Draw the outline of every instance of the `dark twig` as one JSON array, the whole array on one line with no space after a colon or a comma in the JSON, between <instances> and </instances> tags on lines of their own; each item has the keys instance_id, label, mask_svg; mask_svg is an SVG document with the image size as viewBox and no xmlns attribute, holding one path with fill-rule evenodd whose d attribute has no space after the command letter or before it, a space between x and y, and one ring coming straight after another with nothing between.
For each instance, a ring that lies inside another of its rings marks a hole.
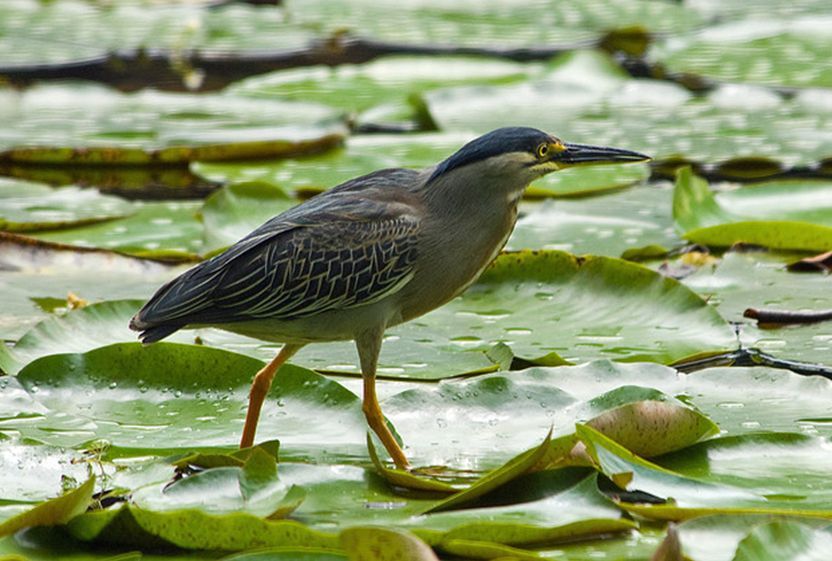
<instances>
[{"instance_id":1,"label":"dark twig","mask_svg":"<svg viewBox=\"0 0 832 561\"><path fill-rule=\"evenodd\" d=\"M801 375L818 375L832 380L832 368L824 365L790 360L786 359L780 359L756 349L739 349L739 350L674 364L673 367L682 372L688 373L707 368L723 366L734 366L738 367L749 366L763 366L789 370Z\"/></svg>"},{"instance_id":2,"label":"dark twig","mask_svg":"<svg viewBox=\"0 0 832 561\"><path fill-rule=\"evenodd\" d=\"M747 308L742 315L747 318L756 319L759 324L771 325L800 324L811 323L832 320L832 310L823 310L802 312L786 310L777 310L767 309Z\"/></svg>"}]
</instances>

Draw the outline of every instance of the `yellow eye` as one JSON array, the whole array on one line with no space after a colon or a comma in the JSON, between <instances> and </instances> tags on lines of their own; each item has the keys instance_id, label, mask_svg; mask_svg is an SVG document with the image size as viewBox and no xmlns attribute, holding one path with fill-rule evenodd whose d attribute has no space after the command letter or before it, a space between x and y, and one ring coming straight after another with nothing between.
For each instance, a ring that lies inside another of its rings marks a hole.
<instances>
[{"instance_id":1,"label":"yellow eye","mask_svg":"<svg viewBox=\"0 0 832 561\"><path fill-rule=\"evenodd\" d=\"M549 146L547 143L543 143L538 146L536 150L537 157L542 159L542 158L546 157L549 151Z\"/></svg>"}]
</instances>

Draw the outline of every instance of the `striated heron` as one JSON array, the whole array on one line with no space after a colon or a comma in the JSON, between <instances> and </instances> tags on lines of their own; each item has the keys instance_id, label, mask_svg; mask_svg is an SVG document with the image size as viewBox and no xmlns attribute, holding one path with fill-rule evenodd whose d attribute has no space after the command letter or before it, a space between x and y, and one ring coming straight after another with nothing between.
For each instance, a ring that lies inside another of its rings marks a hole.
<instances>
[{"instance_id":1,"label":"striated heron","mask_svg":"<svg viewBox=\"0 0 832 561\"><path fill-rule=\"evenodd\" d=\"M529 183L545 174L574 165L644 161L645 155L621 149L567 143L542 131L524 127L508 127L493 131L470 142L441 163L425 170L385 169L346 182L274 217L221 254L199 264L161 287L129 323L144 343L153 343L185 327L211 326L264 340L285 343L277 356L254 376L240 447L252 446L262 404L279 367L308 343L354 339L357 347L363 378L363 412L398 468L408 468L407 458L385 422L375 391L376 367L385 329L421 315L451 300L471 284L504 246L516 223L518 202Z\"/></svg>"}]
</instances>

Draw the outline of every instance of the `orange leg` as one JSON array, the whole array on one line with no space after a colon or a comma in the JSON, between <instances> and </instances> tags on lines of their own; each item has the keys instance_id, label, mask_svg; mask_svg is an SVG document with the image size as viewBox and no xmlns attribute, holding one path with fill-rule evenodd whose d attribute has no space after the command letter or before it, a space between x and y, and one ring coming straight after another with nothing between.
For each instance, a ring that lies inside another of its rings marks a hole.
<instances>
[{"instance_id":1,"label":"orange leg","mask_svg":"<svg viewBox=\"0 0 832 561\"><path fill-rule=\"evenodd\" d=\"M409 463L403 451L395 439L386 422L376 396L375 383L375 377L370 377L364 376L363 381L364 392L362 408L369 426L378 436L393 460L397 468L405 470L409 469Z\"/></svg>"},{"instance_id":2,"label":"orange leg","mask_svg":"<svg viewBox=\"0 0 832 561\"><path fill-rule=\"evenodd\" d=\"M364 333L355 339L360 359L363 379L363 399L362 408L369 426L377 435L392 458L397 468L405 470L409 468L409 463L403 451L395 439L385 420L377 398L375 383L376 371L383 333L383 329L375 329Z\"/></svg>"},{"instance_id":3,"label":"orange leg","mask_svg":"<svg viewBox=\"0 0 832 561\"><path fill-rule=\"evenodd\" d=\"M250 391L249 402L244 428L239 448L250 448L254 443L255 434L261 409L266 396L271 386L275 375L281 366L303 346L286 344L279 352L274 359L259 371L254 377Z\"/></svg>"}]
</instances>

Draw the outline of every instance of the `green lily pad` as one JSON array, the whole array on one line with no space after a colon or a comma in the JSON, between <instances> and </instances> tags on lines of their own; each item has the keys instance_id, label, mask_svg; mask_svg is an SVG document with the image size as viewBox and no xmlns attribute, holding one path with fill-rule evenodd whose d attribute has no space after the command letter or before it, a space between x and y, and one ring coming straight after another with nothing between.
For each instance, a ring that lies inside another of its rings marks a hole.
<instances>
[{"instance_id":1,"label":"green lily pad","mask_svg":"<svg viewBox=\"0 0 832 561\"><path fill-rule=\"evenodd\" d=\"M785 265L794 257L769 253L753 253L727 252L714 268L703 268L685 279L685 284L708 299L726 319L741 325L740 338L745 346L757 348L778 358L832 365L832 322L822 322L791 326L775 329L762 329L755 322L743 317L743 311L748 307L794 310L828 309L829 277L788 272Z\"/></svg>"},{"instance_id":2,"label":"green lily pad","mask_svg":"<svg viewBox=\"0 0 832 561\"><path fill-rule=\"evenodd\" d=\"M661 182L638 185L625 190L607 193L584 199L560 199L556 201L532 202L523 203L520 208L521 214L514 232L507 245L507 249L555 249L580 254L588 253L615 257L621 255L629 248L654 244L669 247L679 246L683 243L674 230L671 215L672 190L670 184ZM606 168L612 170L625 170L632 166ZM605 169L601 166L596 168L590 167L582 170Z\"/></svg>"},{"instance_id":3,"label":"green lily pad","mask_svg":"<svg viewBox=\"0 0 832 561\"><path fill-rule=\"evenodd\" d=\"M766 89L737 85L725 85L696 98L681 86L667 82L627 77L605 54L579 51L563 55L553 61L550 73L541 78L508 85L442 88L425 93L421 98L431 119L444 131L464 130L482 133L507 123L532 126L553 132L568 141L621 147L645 153L660 161L716 162L727 165L738 161L752 166L743 173L757 170L756 176L779 173L784 166L811 164L832 155L832 142L825 133L828 118L825 111L818 109L828 104L826 93L809 90L787 100Z\"/></svg>"},{"instance_id":4,"label":"green lily pad","mask_svg":"<svg viewBox=\"0 0 832 561\"><path fill-rule=\"evenodd\" d=\"M734 561L738 545L749 537L753 543L757 539L750 536L760 529L765 533L770 532L770 526L783 523L800 525L809 528L820 530L829 524L827 520L812 518L775 516L773 515L749 514L747 515L710 515L683 522L678 528L684 551L693 561ZM788 543L787 539L780 542L781 544Z\"/></svg>"},{"instance_id":5,"label":"green lily pad","mask_svg":"<svg viewBox=\"0 0 832 561\"><path fill-rule=\"evenodd\" d=\"M268 548L258 549L254 551L235 554L222 558L222 561L348 561L347 556L342 552L331 549L308 547L274 547Z\"/></svg>"},{"instance_id":6,"label":"green lily pad","mask_svg":"<svg viewBox=\"0 0 832 561\"><path fill-rule=\"evenodd\" d=\"M681 520L711 514L788 514L832 518L829 499L815 492L810 495L767 495L758 488L717 483L707 478L692 478L683 476L640 458L588 427L578 427L578 434L601 471L622 489L635 490L648 493L666 502L644 504L622 500L618 502L626 509L642 516L664 520Z\"/></svg>"},{"instance_id":7,"label":"green lily pad","mask_svg":"<svg viewBox=\"0 0 832 561\"><path fill-rule=\"evenodd\" d=\"M832 246L832 183L827 181L809 182L775 182L713 196L706 180L694 175L690 168L683 168L678 174L674 196L673 215L685 238L695 243L724 247L740 242L780 249L823 251Z\"/></svg>"},{"instance_id":8,"label":"green lily pad","mask_svg":"<svg viewBox=\"0 0 832 561\"><path fill-rule=\"evenodd\" d=\"M804 559L815 557L819 559L823 557L832 545L832 532L829 528L817 529L800 523L784 522L772 522L755 528L738 545L733 561L786 561Z\"/></svg>"},{"instance_id":9,"label":"green lily pad","mask_svg":"<svg viewBox=\"0 0 832 561\"><path fill-rule=\"evenodd\" d=\"M827 64L826 54L832 47L832 42L825 28L831 21L827 14L815 14L799 18L761 19L727 23L721 26L713 26L694 40L656 54L670 71L699 75L710 79L728 82L741 82L771 86L814 87L832 87L832 71Z\"/></svg>"},{"instance_id":10,"label":"green lily pad","mask_svg":"<svg viewBox=\"0 0 832 561\"><path fill-rule=\"evenodd\" d=\"M226 92L256 98L281 99L320 103L350 111L363 111L381 104L395 102L404 103L409 95L440 86L475 83L491 84L512 82L532 75L541 67L537 64L523 64L507 60L478 57L450 56L440 58L424 56L386 56L364 64L333 66L312 66L275 72L242 80L227 88Z\"/></svg>"},{"instance_id":11,"label":"green lily pad","mask_svg":"<svg viewBox=\"0 0 832 561\"><path fill-rule=\"evenodd\" d=\"M45 164L102 165L184 165L193 160L216 161L262 157L276 157L318 152L332 147L342 141L344 130L334 109L319 105L244 98L228 95L199 95L166 93L150 91L129 94L87 83L36 86L16 95L8 101L18 108L0 133L0 160Z\"/></svg>"},{"instance_id":12,"label":"green lily pad","mask_svg":"<svg viewBox=\"0 0 832 561\"><path fill-rule=\"evenodd\" d=\"M90 503L95 486L95 478L91 477L79 487L61 496L39 504L31 509L0 523L0 536L10 535L22 529L41 526L52 526L64 524L84 512Z\"/></svg>"},{"instance_id":13,"label":"green lily pad","mask_svg":"<svg viewBox=\"0 0 832 561\"><path fill-rule=\"evenodd\" d=\"M448 4L434 1L430 3L362 0L335 7L321 0L290 3L288 9L294 21L330 30L347 29L357 35L383 41L416 45L451 45L507 48L512 47L567 46L599 39L603 32L626 27L641 26L656 32L677 32L691 29L700 23L698 14L681 6L645 1L620 1L604 2L593 0L570 6L540 2L532 3L510 0L486 4Z\"/></svg>"},{"instance_id":14,"label":"green lily pad","mask_svg":"<svg viewBox=\"0 0 832 561\"><path fill-rule=\"evenodd\" d=\"M131 204L119 198L100 194L96 191L74 187L67 187L56 189L37 183L0 178L0 230L21 232L26 231L57 229L75 225L92 223L105 221L131 214L133 209Z\"/></svg>"},{"instance_id":15,"label":"green lily pad","mask_svg":"<svg viewBox=\"0 0 832 561\"><path fill-rule=\"evenodd\" d=\"M521 373L537 383L551 385L579 400L591 400L599 395L627 385L636 385L655 389L689 403L719 426L724 436L754 433L762 431L783 432L802 432L832 437L831 413L829 404L832 399L832 381L816 376L802 376L785 370L762 367L730 367L710 368L683 375L671 368L645 363L629 364L606 361L596 361L584 365L549 368L532 368ZM396 419L391 408L391 418Z\"/></svg>"},{"instance_id":16,"label":"green lily pad","mask_svg":"<svg viewBox=\"0 0 832 561\"><path fill-rule=\"evenodd\" d=\"M120 50L126 51L145 48L168 49L174 52L193 50L254 51L265 49L295 49L303 47L316 35L309 30L287 23L285 10L240 4L209 7L212 2L150 2L124 1L116 4L104 5L74 0L63 0L42 5L35 0L21 0L4 3L0 8L0 50L4 51L6 64L18 65L86 60Z\"/></svg>"},{"instance_id":17,"label":"green lily pad","mask_svg":"<svg viewBox=\"0 0 832 561\"><path fill-rule=\"evenodd\" d=\"M343 530L339 536L340 543L353 561L439 561L431 547L409 532L398 530L369 527L354 527Z\"/></svg>"},{"instance_id":18,"label":"green lily pad","mask_svg":"<svg viewBox=\"0 0 832 561\"><path fill-rule=\"evenodd\" d=\"M520 461L539 447L540 436L552 428L556 437L573 436L575 423L585 422L639 453L658 455L685 447L715 432L714 424L694 408L653 389L631 385L637 377L624 373L616 385L596 384L595 377L608 371L605 361L596 361L585 366L484 375L468 380L447 380L433 388L405 390L384 400L383 409L394 422L407 447L407 452L422 463L461 466L471 469L495 469L493 477L503 477L505 469L516 476L511 465L500 466L501 462ZM552 442L552 454L569 453L575 443L574 439L564 442L559 437ZM582 381L579 390L574 393L557 385L568 375ZM676 378L673 369L665 369L664 384ZM449 498L451 505L466 498L464 492ZM432 420L429 431L425 430L425 418ZM561 458L548 456L546 464ZM642 363L639 370L649 370Z\"/></svg>"},{"instance_id":19,"label":"green lily pad","mask_svg":"<svg viewBox=\"0 0 832 561\"><path fill-rule=\"evenodd\" d=\"M204 228L204 250L211 251L231 245L242 238L255 228L281 212L298 204L275 185L263 182L244 182L231 184L210 195L204 203L200 212Z\"/></svg>"},{"instance_id":20,"label":"green lily pad","mask_svg":"<svg viewBox=\"0 0 832 561\"><path fill-rule=\"evenodd\" d=\"M237 550L279 546L302 546L332 548L337 547L337 538L333 535L313 530L295 521L289 520L267 520L242 511L219 515L207 514L201 510L175 510L167 512L149 511L127 504L107 510L86 513L71 520L66 529L78 540L109 544L140 546L174 546L185 549L238 551Z\"/></svg>"},{"instance_id":21,"label":"green lily pad","mask_svg":"<svg viewBox=\"0 0 832 561\"><path fill-rule=\"evenodd\" d=\"M449 156L473 137L470 133L453 131L439 133L359 135L348 139L344 147L319 155L304 158L275 161L200 163L195 164L194 170L206 177L219 181L263 181L273 183L289 190L320 191L358 176L388 167L420 168L435 165ZM641 181L649 177L649 169L645 164L622 166L575 167L544 177L533 184L527 192L530 197L578 197L620 189ZM241 218L241 222L249 225L251 230L259 225L252 219Z\"/></svg>"},{"instance_id":22,"label":"green lily pad","mask_svg":"<svg viewBox=\"0 0 832 561\"><path fill-rule=\"evenodd\" d=\"M3 501L17 501L29 503L47 500L62 489L62 478L73 478L77 481L84 481L88 478L87 466L78 461L80 455L67 449L27 444L3 439L0 448L0 466L6 467L0 473L0 487ZM3 390L4 401L9 391Z\"/></svg>"},{"instance_id":23,"label":"green lily pad","mask_svg":"<svg viewBox=\"0 0 832 561\"><path fill-rule=\"evenodd\" d=\"M425 513L433 513L457 508L476 499L513 480L528 472L538 464L549 449L551 442L551 429L543 442L538 446L513 458L503 466L486 474L466 489L431 506Z\"/></svg>"},{"instance_id":24,"label":"green lily pad","mask_svg":"<svg viewBox=\"0 0 832 561\"><path fill-rule=\"evenodd\" d=\"M135 202L135 213L126 218L95 224L53 231L30 233L31 237L43 241L68 245L83 248L100 248L145 258L149 258L185 261L198 259L199 253L203 250L202 239L202 226L196 216L201 203L189 201Z\"/></svg>"},{"instance_id":25,"label":"green lily pad","mask_svg":"<svg viewBox=\"0 0 832 561\"><path fill-rule=\"evenodd\" d=\"M144 347L137 343L122 343L79 354L52 355L32 362L17 375L20 382L49 412L40 421L9 420L1 424L37 440L65 445L79 444L95 438L105 439L124 454L236 446L241 433L251 376L264 365L255 359L216 349L168 343ZM286 366L280 372L279 381L273 384L270 401L274 406L263 408L257 437L262 440L279 439L283 457L325 457L366 458L365 437L366 425L358 397L334 382L300 367ZM130 408L122 407L126 401L132 402Z\"/></svg>"},{"instance_id":26,"label":"green lily pad","mask_svg":"<svg viewBox=\"0 0 832 561\"><path fill-rule=\"evenodd\" d=\"M89 302L111 299L146 297L177 272L176 268L157 262L128 257L111 251L92 249L81 249L40 242L29 237L17 236L0 232L0 290L3 294L3 304L0 308L0 339L16 340L38 322L51 316L36 301L47 297L55 302L66 301L69 292ZM80 333L70 333L65 342L78 338Z\"/></svg>"},{"instance_id":27,"label":"green lily pad","mask_svg":"<svg viewBox=\"0 0 832 561\"><path fill-rule=\"evenodd\" d=\"M814 501L820 502L824 499L826 482L832 469L832 454L828 449L828 439L803 434L787 433L761 433L715 439L701 443L658 459L658 464L684 476L753 490L762 495L772 498L787 497L792 500L804 500L810 497ZM793 477L799 472L800 478Z\"/></svg>"},{"instance_id":28,"label":"green lily pad","mask_svg":"<svg viewBox=\"0 0 832 561\"><path fill-rule=\"evenodd\" d=\"M135 490L131 497L131 503L147 511L160 512L194 509L211 514L225 514L243 512L271 519L283 518L300 505L306 495L301 487L287 485L279 479L275 458L259 448L255 448L242 466L225 466L210 468L163 486L156 484Z\"/></svg>"}]
</instances>

